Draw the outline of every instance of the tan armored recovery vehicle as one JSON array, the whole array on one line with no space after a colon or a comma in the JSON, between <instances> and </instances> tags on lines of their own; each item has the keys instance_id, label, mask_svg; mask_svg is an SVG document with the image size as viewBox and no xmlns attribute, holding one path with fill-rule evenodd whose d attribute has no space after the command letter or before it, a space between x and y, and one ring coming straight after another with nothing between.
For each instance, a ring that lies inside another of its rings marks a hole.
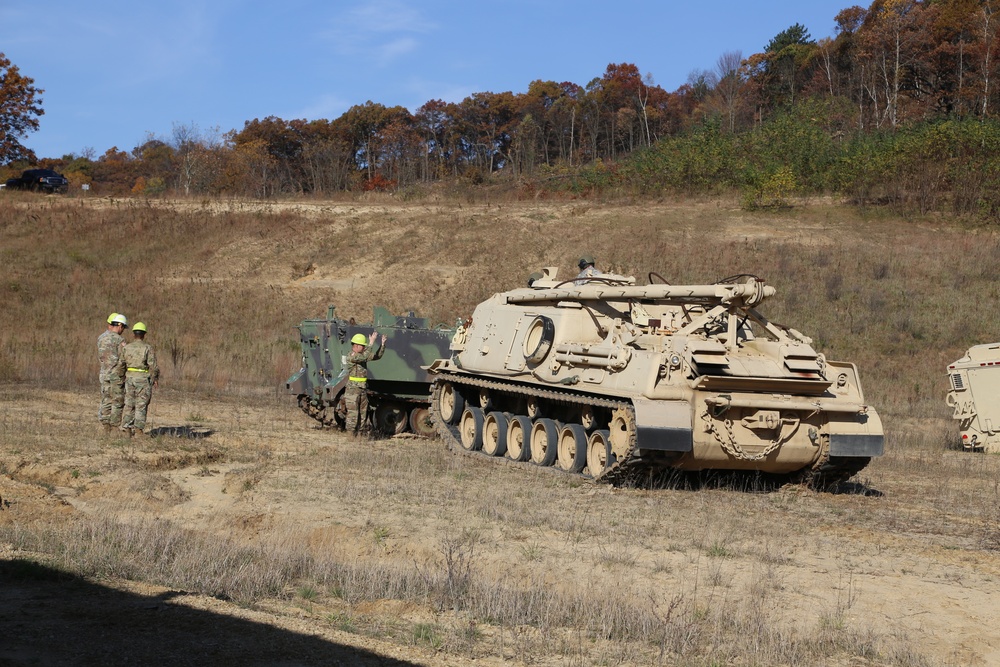
<instances>
[{"instance_id":1,"label":"tan armored recovery vehicle","mask_svg":"<svg viewBox=\"0 0 1000 667\"><path fill-rule=\"evenodd\" d=\"M991 452L1000 452L1000 343L978 345L971 347L962 358L949 365L948 373L951 389L946 398L947 405L953 409L953 418L959 421L963 448Z\"/></svg>"},{"instance_id":2,"label":"tan armored recovery vehicle","mask_svg":"<svg viewBox=\"0 0 1000 667\"><path fill-rule=\"evenodd\" d=\"M614 484L638 479L663 470L754 470L827 484L846 479L883 453L883 431L877 412L866 404L854 364L826 360L801 333L768 321L755 308L776 291L757 277L741 276L707 285L670 285L652 273L649 285L637 285L635 279L611 275L560 282L550 267L530 287L497 294L477 306L470 321L458 328L451 345L452 357L434 361L431 412L439 433L453 446L472 452L553 467Z\"/></svg>"}]
</instances>

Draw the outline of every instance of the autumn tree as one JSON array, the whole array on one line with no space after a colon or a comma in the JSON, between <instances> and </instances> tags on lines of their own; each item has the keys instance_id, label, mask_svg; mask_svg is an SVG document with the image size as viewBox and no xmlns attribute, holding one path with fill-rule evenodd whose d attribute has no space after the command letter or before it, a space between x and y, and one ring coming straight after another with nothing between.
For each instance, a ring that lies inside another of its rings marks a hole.
<instances>
[{"instance_id":1,"label":"autumn tree","mask_svg":"<svg viewBox=\"0 0 1000 667\"><path fill-rule=\"evenodd\" d=\"M169 145L154 136L149 134L144 142L132 150L132 155L138 163L135 170L138 177L143 178L143 187L137 189L146 194L154 194L163 191L175 172L176 168L174 151ZM135 185L132 191L136 191Z\"/></svg>"},{"instance_id":2,"label":"autumn tree","mask_svg":"<svg viewBox=\"0 0 1000 667\"><path fill-rule=\"evenodd\" d=\"M129 192L133 187L138 176L135 167L135 161L128 153L113 146L95 161L90 172L94 181L101 184L103 188L113 192Z\"/></svg>"},{"instance_id":3,"label":"autumn tree","mask_svg":"<svg viewBox=\"0 0 1000 667\"><path fill-rule=\"evenodd\" d=\"M1000 0L983 0L974 9L970 27L976 37L977 47L973 54L976 69L978 76L979 96L977 102L978 112L981 117L986 118L990 116L990 98L992 94L993 76L996 65L995 53L998 45L998 34L1000 34Z\"/></svg>"},{"instance_id":4,"label":"autumn tree","mask_svg":"<svg viewBox=\"0 0 1000 667\"><path fill-rule=\"evenodd\" d=\"M319 194L348 189L356 169L354 157L349 143L339 135L332 123L325 119L314 120L300 125L303 143L300 159L303 178L303 191Z\"/></svg>"},{"instance_id":5,"label":"autumn tree","mask_svg":"<svg viewBox=\"0 0 1000 667\"><path fill-rule=\"evenodd\" d=\"M924 56L916 59L914 91L926 98L938 114L964 116L985 113L989 107L988 102L993 54L997 37L997 11L1000 5L996 0L951 0L921 5L918 28L920 38L916 45Z\"/></svg>"},{"instance_id":6,"label":"autumn tree","mask_svg":"<svg viewBox=\"0 0 1000 667\"><path fill-rule=\"evenodd\" d=\"M735 131L736 119L741 100L741 96L744 84L744 79L742 71L742 51L730 51L721 55L717 61L715 71L716 81L715 92L720 102L730 132Z\"/></svg>"},{"instance_id":7,"label":"autumn tree","mask_svg":"<svg viewBox=\"0 0 1000 667\"><path fill-rule=\"evenodd\" d=\"M421 155L423 179L428 180L457 174L457 152L456 145L457 137L456 124L457 106L437 99L427 102L418 108L414 116L414 125L423 142L423 149Z\"/></svg>"},{"instance_id":8,"label":"autumn tree","mask_svg":"<svg viewBox=\"0 0 1000 667\"><path fill-rule=\"evenodd\" d=\"M644 132L645 106L646 90L638 67L630 63L608 64L600 83L600 95L604 109L604 129L607 133L607 138L611 157L615 158L619 150L629 151L641 145L650 144L648 134Z\"/></svg>"},{"instance_id":9,"label":"autumn tree","mask_svg":"<svg viewBox=\"0 0 1000 667\"><path fill-rule=\"evenodd\" d=\"M536 145L531 148L531 153L538 156L540 162L549 165L558 160L572 162L572 154L577 143L576 139L579 129L579 99L583 88L570 82L561 82L537 80L530 83L527 93L519 97L521 121L518 132L518 144L522 155L528 156L527 137L534 137ZM535 160L529 160L527 164L533 164Z\"/></svg>"},{"instance_id":10,"label":"autumn tree","mask_svg":"<svg viewBox=\"0 0 1000 667\"><path fill-rule=\"evenodd\" d=\"M415 128L412 116L408 112L404 114L396 114L392 119L380 132L379 168L384 178L390 183L400 185L407 185L417 181L423 144L420 134Z\"/></svg>"},{"instance_id":11,"label":"autumn tree","mask_svg":"<svg viewBox=\"0 0 1000 667\"><path fill-rule=\"evenodd\" d=\"M248 138L237 143L231 139L233 147L233 154L230 160L230 167L231 175L234 180L234 186L242 193L252 197L263 198L273 195L277 181L275 177L276 167L276 160L271 153L267 141L262 138Z\"/></svg>"},{"instance_id":12,"label":"autumn tree","mask_svg":"<svg viewBox=\"0 0 1000 667\"><path fill-rule=\"evenodd\" d=\"M246 164L254 164L255 178L267 180L265 184L259 184L254 188L274 194L285 191L292 192L301 192L301 164L300 159L303 148L303 142L299 125L274 116L245 122L244 128L233 136L233 141L238 148L245 144L253 144L250 148L240 154L252 160ZM262 146L271 159L262 162L259 155Z\"/></svg>"},{"instance_id":13,"label":"autumn tree","mask_svg":"<svg viewBox=\"0 0 1000 667\"><path fill-rule=\"evenodd\" d=\"M177 169L177 183L187 197L194 191L204 190L206 183L212 176L212 160L210 154L209 147L216 142L204 135L195 123L186 124L175 123L172 130L171 145Z\"/></svg>"},{"instance_id":14,"label":"autumn tree","mask_svg":"<svg viewBox=\"0 0 1000 667\"><path fill-rule=\"evenodd\" d=\"M917 0L876 0L869 8L861 34L860 64L866 73L862 80L862 85L874 114L875 127L886 125L895 128L899 122L900 100L908 70L912 72L914 51L912 47L917 38L916 21L920 6Z\"/></svg>"},{"instance_id":15,"label":"autumn tree","mask_svg":"<svg viewBox=\"0 0 1000 667\"><path fill-rule=\"evenodd\" d=\"M511 92L492 93L488 92L479 92L465 98L458 106L458 128L461 136L459 146L466 159L467 163L474 167L479 176L487 175L502 167L509 158L509 151L512 140L512 134L519 120L517 113L518 102Z\"/></svg>"},{"instance_id":16,"label":"autumn tree","mask_svg":"<svg viewBox=\"0 0 1000 667\"><path fill-rule=\"evenodd\" d=\"M358 169L364 171L367 179L373 178L382 165L383 160L391 157L392 146L383 134L384 130L393 123L397 123L397 130L402 126L412 126L412 118L408 110L402 106L388 107L379 103L369 101L362 105L356 105L347 110L343 115L333 121L333 125L337 133L351 146Z\"/></svg>"},{"instance_id":17,"label":"autumn tree","mask_svg":"<svg viewBox=\"0 0 1000 667\"><path fill-rule=\"evenodd\" d=\"M21 74L18 68L0 51L0 162L20 160L32 162L36 160L35 154L20 143L20 139L30 132L37 130L39 125L38 117L44 114L40 95L45 91L35 87L33 79Z\"/></svg>"}]
</instances>

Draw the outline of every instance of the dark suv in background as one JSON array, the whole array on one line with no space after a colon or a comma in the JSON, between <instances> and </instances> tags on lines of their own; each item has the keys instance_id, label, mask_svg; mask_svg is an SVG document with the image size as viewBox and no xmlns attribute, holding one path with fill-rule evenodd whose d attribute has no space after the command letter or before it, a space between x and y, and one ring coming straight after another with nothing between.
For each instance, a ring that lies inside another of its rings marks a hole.
<instances>
[{"instance_id":1,"label":"dark suv in background","mask_svg":"<svg viewBox=\"0 0 1000 667\"><path fill-rule=\"evenodd\" d=\"M50 169L31 169L23 172L20 177L8 179L5 185L7 189L16 189L38 191L51 193L58 192L65 192L68 188L68 181L65 177Z\"/></svg>"}]
</instances>

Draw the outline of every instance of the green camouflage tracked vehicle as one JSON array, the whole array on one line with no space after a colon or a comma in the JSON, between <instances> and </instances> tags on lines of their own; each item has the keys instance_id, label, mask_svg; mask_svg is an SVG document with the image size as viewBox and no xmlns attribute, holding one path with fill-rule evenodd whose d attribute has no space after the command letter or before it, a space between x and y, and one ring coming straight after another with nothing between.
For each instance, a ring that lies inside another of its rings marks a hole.
<instances>
[{"instance_id":1,"label":"green camouflage tracked vehicle","mask_svg":"<svg viewBox=\"0 0 1000 667\"><path fill-rule=\"evenodd\" d=\"M755 308L776 291L757 277L741 276L707 285L670 285L653 273L648 285L638 286L634 279L614 275L559 281L552 267L529 287L498 294L477 306L470 321L456 331L451 356L434 362L431 414L440 435L457 449L546 466L612 483L623 483L668 470L752 470L793 478L806 477L821 486L846 479L883 453L883 431L878 414L866 404L854 364L828 360L811 346L811 340L795 330L770 322Z\"/></svg>"},{"instance_id":2,"label":"green camouflage tracked vehicle","mask_svg":"<svg viewBox=\"0 0 1000 667\"><path fill-rule=\"evenodd\" d=\"M298 325L302 354L302 368L287 380L286 389L298 398L298 403L304 412L324 425L343 428L346 414L342 399L347 382L346 357L351 351L350 338L357 333L368 335L374 330L387 336L386 350L381 359L369 363L368 387L374 427L379 433L391 435L409 430L420 435L430 436L435 432L428 418L430 379L424 368L434 360L447 354L454 329L442 327L432 327L427 319L410 315L398 317L381 307L375 307L373 323L361 324L335 317L335 307L330 305L325 319L306 320Z\"/></svg>"}]
</instances>

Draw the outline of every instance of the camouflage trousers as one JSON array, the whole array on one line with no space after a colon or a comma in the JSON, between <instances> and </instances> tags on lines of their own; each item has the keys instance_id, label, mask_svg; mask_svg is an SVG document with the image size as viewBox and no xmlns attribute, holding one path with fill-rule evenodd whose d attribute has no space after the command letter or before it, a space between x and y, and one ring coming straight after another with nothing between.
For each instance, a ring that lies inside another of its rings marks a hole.
<instances>
[{"instance_id":1,"label":"camouflage trousers","mask_svg":"<svg viewBox=\"0 0 1000 667\"><path fill-rule=\"evenodd\" d=\"M366 387L362 384L354 382L348 382L344 395L344 399L346 404L346 431L349 433L366 430L369 406L368 393Z\"/></svg>"},{"instance_id":2,"label":"camouflage trousers","mask_svg":"<svg viewBox=\"0 0 1000 667\"><path fill-rule=\"evenodd\" d=\"M121 426L122 430L137 429L144 429L146 425L147 410L152 394L152 382L148 375L139 377L130 375L126 377L125 384L124 406Z\"/></svg>"},{"instance_id":3,"label":"camouflage trousers","mask_svg":"<svg viewBox=\"0 0 1000 667\"><path fill-rule=\"evenodd\" d=\"M101 390L101 401L99 409L99 423L118 426L121 422L124 399L124 380L114 376L100 376Z\"/></svg>"}]
</instances>

